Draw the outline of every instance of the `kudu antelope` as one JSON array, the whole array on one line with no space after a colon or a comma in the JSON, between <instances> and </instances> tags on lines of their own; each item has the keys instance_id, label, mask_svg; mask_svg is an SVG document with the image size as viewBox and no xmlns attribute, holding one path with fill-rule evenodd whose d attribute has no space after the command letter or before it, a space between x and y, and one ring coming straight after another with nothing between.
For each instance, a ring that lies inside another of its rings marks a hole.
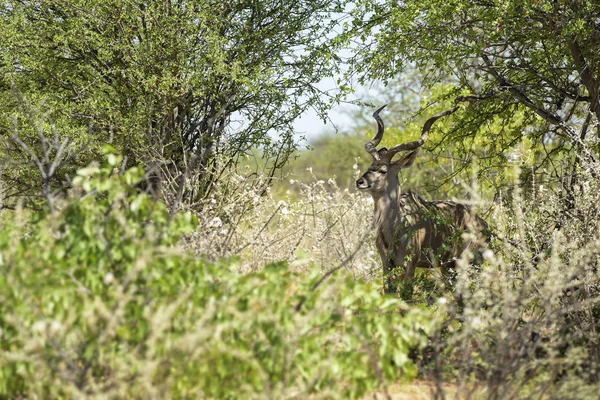
<instances>
[{"instance_id":1,"label":"kudu antelope","mask_svg":"<svg viewBox=\"0 0 600 400\"><path fill-rule=\"evenodd\" d=\"M376 149L383 136L384 124L379 114L385 105L372 113L378 125L377 135L365 145L365 149L372 156L373 161L366 172L356 182L357 189L370 193L374 200L374 225L376 229L376 245L383 263L384 289L385 293L394 293L396 289L395 277L405 281L403 297L408 298L412 296L412 280L416 267L440 267L444 270L453 265L455 261L469 245L462 239L462 232L470 230L475 231L487 231L487 223L467 206L450 201L426 201L416 194L411 192L401 193L398 176L400 170L411 166L415 160L420 148L427 139L430 128L436 120L453 112L452 110L437 114L425 122L420 140L396 145L389 149L385 148ZM393 162L393 156L402 151L411 151L399 159ZM394 271L398 267L402 268L404 273Z\"/></svg>"}]
</instances>

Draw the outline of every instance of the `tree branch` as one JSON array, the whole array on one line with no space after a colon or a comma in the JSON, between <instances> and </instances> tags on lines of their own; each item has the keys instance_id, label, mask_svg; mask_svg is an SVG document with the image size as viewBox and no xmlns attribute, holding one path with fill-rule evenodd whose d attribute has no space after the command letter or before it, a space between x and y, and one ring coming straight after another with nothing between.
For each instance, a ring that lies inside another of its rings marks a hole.
<instances>
[{"instance_id":1,"label":"tree branch","mask_svg":"<svg viewBox=\"0 0 600 400\"><path fill-rule=\"evenodd\" d=\"M596 115L596 117L600 122L600 107L598 107L598 85L593 76L590 66L584 58L580 47L576 39L569 42L569 49L579 73L583 84L586 88L591 98L590 104L591 104L590 110Z\"/></svg>"},{"instance_id":2,"label":"tree branch","mask_svg":"<svg viewBox=\"0 0 600 400\"><path fill-rule=\"evenodd\" d=\"M482 58L488 68L487 70L499 83L502 89L508 90L517 100L540 116L552 125L559 125L564 121L557 115L547 111L543 108L538 106L534 103L523 93L496 71L495 67L487 56L483 56Z\"/></svg>"}]
</instances>

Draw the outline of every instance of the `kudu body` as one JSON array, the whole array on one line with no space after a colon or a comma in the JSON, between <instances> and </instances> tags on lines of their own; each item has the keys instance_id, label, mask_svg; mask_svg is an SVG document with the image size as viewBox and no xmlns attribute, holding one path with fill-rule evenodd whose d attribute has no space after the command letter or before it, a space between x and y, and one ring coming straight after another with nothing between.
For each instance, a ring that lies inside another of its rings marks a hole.
<instances>
[{"instance_id":1,"label":"kudu body","mask_svg":"<svg viewBox=\"0 0 600 400\"><path fill-rule=\"evenodd\" d=\"M422 144L426 141L429 130L434 122L453 111L438 114L426 121L420 140L397 145L389 149L375 149L383 137L384 125L379 115L384 106L373 113L378 125L378 131L375 137L364 146L374 159L368 169L356 183L358 189L369 192L374 200L374 224L376 231L376 245L383 263L384 285L385 292L394 293L396 289L395 277L405 281L405 297L410 297L412 293L412 278L417 267L441 267L443 273L446 268L453 266L454 262L470 244L465 242L462 237L462 232L487 230L487 223L467 206L451 201L426 201L416 194L411 192L401 193L398 175L399 171L412 165ZM401 151L411 151L397 161L392 160L394 155ZM399 274L395 269L401 267Z\"/></svg>"}]
</instances>

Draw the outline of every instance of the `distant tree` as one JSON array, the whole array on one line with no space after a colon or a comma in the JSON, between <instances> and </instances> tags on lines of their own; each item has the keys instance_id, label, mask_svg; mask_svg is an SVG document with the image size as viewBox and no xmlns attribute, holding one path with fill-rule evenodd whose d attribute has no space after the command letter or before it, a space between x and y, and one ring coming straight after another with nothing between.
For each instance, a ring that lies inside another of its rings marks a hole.
<instances>
[{"instance_id":1,"label":"distant tree","mask_svg":"<svg viewBox=\"0 0 600 400\"><path fill-rule=\"evenodd\" d=\"M358 159L365 160L368 155L364 151L364 143L363 136L354 132L349 133L322 134L311 142L311 148L300 151L295 158L290 160L289 164L283 171L286 178L309 183L315 179L327 181L334 178L337 186L343 189L352 189L354 185L355 165ZM284 185L289 188L285 180Z\"/></svg>"}]
</instances>

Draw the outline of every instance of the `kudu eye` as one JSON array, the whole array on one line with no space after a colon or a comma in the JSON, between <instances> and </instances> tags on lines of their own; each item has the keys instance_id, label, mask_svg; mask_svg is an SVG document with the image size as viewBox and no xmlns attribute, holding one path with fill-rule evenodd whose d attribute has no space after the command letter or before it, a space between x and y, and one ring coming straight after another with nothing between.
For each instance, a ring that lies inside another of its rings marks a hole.
<instances>
[{"instance_id":1,"label":"kudu eye","mask_svg":"<svg viewBox=\"0 0 600 400\"><path fill-rule=\"evenodd\" d=\"M380 168L379 168L378 172L382 174L386 174L388 171L387 167L382 167Z\"/></svg>"}]
</instances>

